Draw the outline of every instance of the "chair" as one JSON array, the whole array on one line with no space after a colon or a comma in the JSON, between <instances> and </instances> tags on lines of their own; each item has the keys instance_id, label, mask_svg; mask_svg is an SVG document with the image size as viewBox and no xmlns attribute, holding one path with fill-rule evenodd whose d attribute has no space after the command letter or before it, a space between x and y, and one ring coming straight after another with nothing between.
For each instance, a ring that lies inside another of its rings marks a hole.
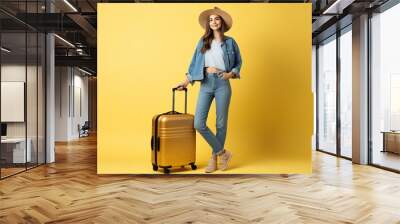
<instances>
[{"instance_id":1,"label":"chair","mask_svg":"<svg viewBox=\"0 0 400 224\"><path fill-rule=\"evenodd\" d=\"M79 138L83 137L87 137L89 134L90 124L89 126L89 121L84 121L86 122L82 125L84 126L80 126L78 123L78 126Z\"/></svg>"}]
</instances>

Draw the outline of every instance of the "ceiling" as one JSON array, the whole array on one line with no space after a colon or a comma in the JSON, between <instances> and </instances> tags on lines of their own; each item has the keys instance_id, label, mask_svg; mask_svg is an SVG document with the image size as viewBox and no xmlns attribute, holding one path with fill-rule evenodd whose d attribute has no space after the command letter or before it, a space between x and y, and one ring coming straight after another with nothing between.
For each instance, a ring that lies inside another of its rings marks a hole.
<instances>
[{"instance_id":1,"label":"ceiling","mask_svg":"<svg viewBox=\"0 0 400 224\"><path fill-rule=\"evenodd\" d=\"M32 1L10 0L1 0L0 5L0 21L2 32L8 34L4 35L3 47L7 42L9 47L17 49L15 55L19 51L25 50L25 38L22 38L26 27L29 31L50 32L54 32L61 38L55 38L56 48L56 65L85 66L92 71L96 71L96 62L97 52L96 48L97 32L97 18L96 5L100 2L124 3L153 2L159 3L174 2L216 2L211 0L195 0L191 1L177 0L47 0L48 4L46 9L46 0ZM351 24L352 17L371 9L378 7L388 0L340 0L336 3L337 0L252 0L248 1L240 0L224 0L219 2L246 2L259 3L263 2L274 3L312 3L313 43L316 43L336 32L337 27L344 26ZM37 46L33 43L28 45L28 53ZM73 47L61 39L66 40L74 45Z\"/></svg>"}]
</instances>

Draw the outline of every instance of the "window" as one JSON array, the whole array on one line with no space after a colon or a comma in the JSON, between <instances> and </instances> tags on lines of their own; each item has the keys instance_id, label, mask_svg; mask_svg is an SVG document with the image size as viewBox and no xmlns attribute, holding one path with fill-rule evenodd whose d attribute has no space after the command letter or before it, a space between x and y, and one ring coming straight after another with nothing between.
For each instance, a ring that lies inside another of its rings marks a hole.
<instances>
[{"instance_id":1,"label":"window","mask_svg":"<svg viewBox=\"0 0 400 224\"><path fill-rule=\"evenodd\" d=\"M45 48L45 34L39 31L25 25L6 14L0 12L0 16L5 21L10 22L0 24L0 42L1 48L0 67L1 71L0 76L1 103L0 110L1 114L2 138L0 146L0 178L4 178L11 175L18 173L45 163L45 61L46 57ZM44 5L45 1L24 2L20 1L15 9L22 14L26 12L31 13L42 13L41 5ZM0 6L15 5L13 2L1 2Z\"/></svg>"},{"instance_id":2,"label":"window","mask_svg":"<svg viewBox=\"0 0 400 224\"><path fill-rule=\"evenodd\" d=\"M340 122L341 120L340 129L340 144L341 142L340 152L341 156L344 156L350 158L352 157L352 38L351 25L342 32L340 39Z\"/></svg>"},{"instance_id":3,"label":"window","mask_svg":"<svg viewBox=\"0 0 400 224\"><path fill-rule=\"evenodd\" d=\"M333 36L323 43L319 45L318 52L318 103L318 149L332 153L336 153L336 36Z\"/></svg>"},{"instance_id":4,"label":"window","mask_svg":"<svg viewBox=\"0 0 400 224\"><path fill-rule=\"evenodd\" d=\"M400 5L397 5L381 13L373 15L371 22L371 48L371 61L371 106L371 131L372 149L371 158L373 164L397 170L400 170L400 133L398 132L400 129L400 65L399 61L400 43L400 32L397 25L400 20Z\"/></svg>"}]
</instances>

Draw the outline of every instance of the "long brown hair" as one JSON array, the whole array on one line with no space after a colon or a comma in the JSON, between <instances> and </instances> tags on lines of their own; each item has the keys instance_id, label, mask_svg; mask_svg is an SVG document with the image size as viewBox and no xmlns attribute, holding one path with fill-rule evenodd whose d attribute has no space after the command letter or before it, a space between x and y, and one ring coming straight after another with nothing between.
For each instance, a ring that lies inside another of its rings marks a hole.
<instances>
[{"instance_id":1,"label":"long brown hair","mask_svg":"<svg viewBox=\"0 0 400 224\"><path fill-rule=\"evenodd\" d=\"M203 40L203 46L201 50L201 51L204 55L205 52L211 48L211 44L214 37L213 34L213 30L210 28L209 21L207 21L206 26L205 33L202 38ZM219 16L221 20L221 26L220 31L222 32L223 38L225 38L224 34L226 30L226 24L222 17L220 16Z\"/></svg>"}]
</instances>

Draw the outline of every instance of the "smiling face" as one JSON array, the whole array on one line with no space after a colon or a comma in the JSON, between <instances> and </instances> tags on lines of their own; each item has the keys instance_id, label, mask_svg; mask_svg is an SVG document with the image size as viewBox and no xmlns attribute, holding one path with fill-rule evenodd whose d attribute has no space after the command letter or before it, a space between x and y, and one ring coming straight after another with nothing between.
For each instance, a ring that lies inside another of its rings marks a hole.
<instances>
[{"instance_id":1,"label":"smiling face","mask_svg":"<svg viewBox=\"0 0 400 224\"><path fill-rule=\"evenodd\" d=\"M214 30L216 31L221 29L222 23L222 18L218 15L210 15L209 20L209 24L210 28L214 31Z\"/></svg>"}]
</instances>

